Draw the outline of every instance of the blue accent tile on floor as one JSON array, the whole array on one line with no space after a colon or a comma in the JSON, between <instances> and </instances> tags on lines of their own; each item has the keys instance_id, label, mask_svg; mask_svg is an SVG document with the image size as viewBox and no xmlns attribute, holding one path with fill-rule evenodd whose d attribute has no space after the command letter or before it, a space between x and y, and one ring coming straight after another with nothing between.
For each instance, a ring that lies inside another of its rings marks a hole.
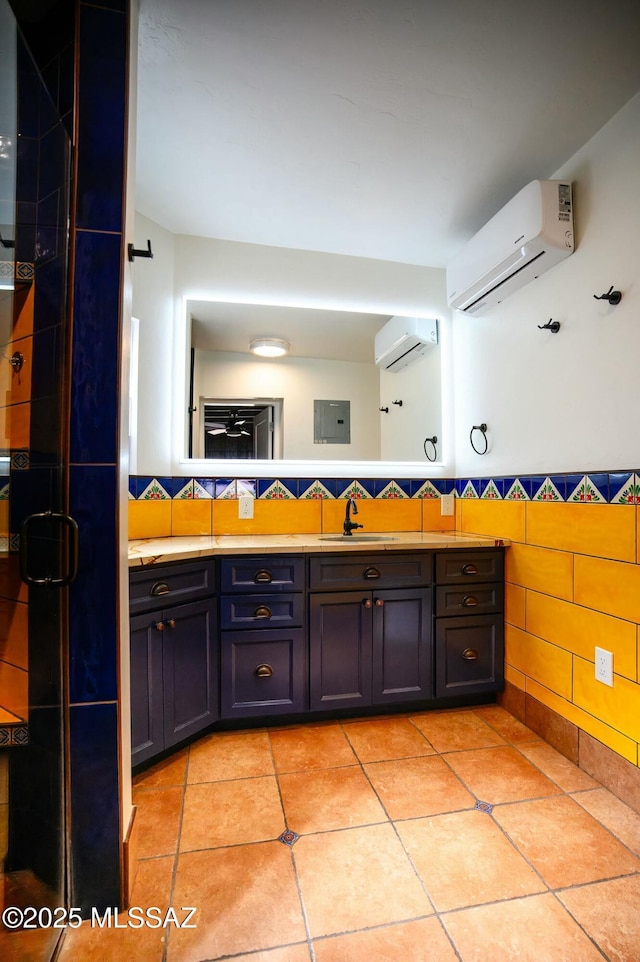
<instances>
[{"instance_id":1,"label":"blue accent tile on floor","mask_svg":"<svg viewBox=\"0 0 640 962\"><path fill-rule=\"evenodd\" d=\"M477 800L474 809L490 814L493 809L493 805L487 802Z\"/></svg>"},{"instance_id":2,"label":"blue accent tile on floor","mask_svg":"<svg viewBox=\"0 0 640 962\"><path fill-rule=\"evenodd\" d=\"M286 830L280 835L278 840L289 846L293 846L300 836L296 833L290 830Z\"/></svg>"}]
</instances>

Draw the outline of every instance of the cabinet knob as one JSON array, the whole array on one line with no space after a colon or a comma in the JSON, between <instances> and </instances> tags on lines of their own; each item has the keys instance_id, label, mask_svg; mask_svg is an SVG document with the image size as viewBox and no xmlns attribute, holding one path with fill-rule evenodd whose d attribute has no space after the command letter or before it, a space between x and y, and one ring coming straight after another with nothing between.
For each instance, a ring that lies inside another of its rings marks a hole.
<instances>
[{"instance_id":1,"label":"cabinet knob","mask_svg":"<svg viewBox=\"0 0 640 962\"><path fill-rule=\"evenodd\" d=\"M255 670L255 674L258 678L262 678L271 677L273 674L273 670L271 666L266 664L262 664L257 666Z\"/></svg>"},{"instance_id":2,"label":"cabinet knob","mask_svg":"<svg viewBox=\"0 0 640 962\"><path fill-rule=\"evenodd\" d=\"M176 624L176 620L174 619L170 619L166 621L166 625L171 629L175 628Z\"/></svg>"},{"instance_id":3,"label":"cabinet knob","mask_svg":"<svg viewBox=\"0 0 640 962\"><path fill-rule=\"evenodd\" d=\"M372 602L370 598L364 598L362 601L363 606L370 609L372 606Z\"/></svg>"},{"instance_id":4,"label":"cabinet knob","mask_svg":"<svg viewBox=\"0 0 640 962\"><path fill-rule=\"evenodd\" d=\"M380 571L375 567L367 567L363 573L363 577L368 580L372 580L380 578Z\"/></svg>"},{"instance_id":5,"label":"cabinet knob","mask_svg":"<svg viewBox=\"0 0 640 962\"><path fill-rule=\"evenodd\" d=\"M154 628L159 631L164 631L165 627L165 626L164 622L160 621L160 622L155 623Z\"/></svg>"},{"instance_id":6,"label":"cabinet knob","mask_svg":"<svg viewBox=\"0 0 640 962\"><path fill-rule=\"evenodd\" d=\"M270 619L272 616L272 611L267 605L257 606L252 616L257 619Z\"/></svg>"},{"instance_id":7,"label":"cabinet knob","mask_svg":"<svg viewBox=\"0 0 640 962\"><path fill-rule=\"evenodd\" d=\"M462 653L461 657L465 660L469 661L473 661L478 659L478 653L475 649L467 648Z\"/></svg>"},{"instance_id":8,"label":"cabinet knob","mask_svg":"<svg viewBox=\"0 0 640 962\"><path fill-rule=\"evenodd\" d=\"M266 569L260 569L255 573L254 578L254 583L269 583L273 580L273 576L271 572Z\"/></svg>"},{"instance_id":9,"label":"cabinet knob","mask_svg":"<svg viewBox=\"0 0 640 962\"><path fill-rule=\"evenodd\" d=\"M478 572L477 566L472 563L467 563L462 566L461 573L465 575L476 575Z\"/></svg>"},{"instance_id":10,"label":"cabinet knob","mask_svg":"<svg viewBox=\"0 0 640 962\"><path fill-rule=\"evenodd\" d=\"M170 588L166 582L155 582L152 586L150 590L150 595L154 596L158 596L165 595L170 593Z\"/></svg>"},{"instance_id":11,"label":"cabinet knob","mask_svg":"<svg viewBox=\"0 0 640 962\"><path fill-rule=\"evenodd\" d=\"M384 604L384 600L380 598L375 598L375 603L376 607L382 607Z\"/></svg>"},{"instance_id":12,"label":"cabinet knob","mask_svg":"<svg viewBox=\"0 0 640 962\"><path fill-rule=\"evenodd\" d=\"M470 595L465 595L462 600L461 605L464 607L474 607L478 605L478 601L477 597Z\"/></svg>"}]
</instances>

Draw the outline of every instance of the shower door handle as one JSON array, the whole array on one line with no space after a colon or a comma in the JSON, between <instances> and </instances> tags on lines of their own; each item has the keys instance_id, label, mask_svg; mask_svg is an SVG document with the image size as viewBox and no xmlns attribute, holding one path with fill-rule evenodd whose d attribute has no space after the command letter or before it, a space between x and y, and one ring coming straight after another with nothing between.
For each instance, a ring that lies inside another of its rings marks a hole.
<instances>
[{"instance_id":1,"label":"shower door handle","mask_svg":"<svg viewBox=\"0 0 640 962\"><path fill-rule=\"evenodd\" d=\"M68 585L75 579L78 569L78 524L70 515L58 512L47 511L32 514L26 517L20 527L20 542L19 555L20 575L23 581L29 585L42 585L48 587L63 587ZM64 542L67 551L63 550L59 566L62 570L55 577L49 575L38 577L29 571L29 541L33 537L34 529L39 525L49 525L49 538L53 537L52 528L57 526L67 535L66 539L56 540L56 547Z\"/></svg>"}]
</instances>

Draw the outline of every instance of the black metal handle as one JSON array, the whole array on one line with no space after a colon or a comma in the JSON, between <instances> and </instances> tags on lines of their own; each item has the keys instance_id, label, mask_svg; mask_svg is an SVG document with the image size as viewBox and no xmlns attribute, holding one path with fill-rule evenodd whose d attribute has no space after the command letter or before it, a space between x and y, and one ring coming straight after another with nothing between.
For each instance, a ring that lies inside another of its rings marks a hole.
<instances>
[{"instance_id":1,"label":"black metal handle","mask_svg":"<svg viewBox=\"0 0 640 962\"><path fill-rule=\"evenodd\" d=\"M170 589L166 582L157 582L152 585L150 591L150 595L155 596L161 596L170 593Z\"/></svg>"},{"instance_id":2,"label":"black metal handle","mask_svg":"<svg viewBox=\"0 0 640 962\"><path fill-rule=\"evenodd\" d=\"M374 580L380 578L380 572L377 568L373 567L369 567L364 570L363 574L363 578L370 580Z\"/></svg>"},{"instance_id":3,"label":"black metal handle","mask_svg":"<svg viewBox=\"0 0 640 962\"><path fill-rule=\"evenodd\" d=\"M67 514L57 512L47 511L32 514L26 517L20 527L20 545L19 554L20 576L27 585L41 585L49 587L63 587L69 585L76 578L78 569L79 542L77 522ZM39 522L46 522L60 525L67 530L67 570L58 577L47 576L42 578L36 577L29 573L29 556L28 545L32 527Z\"/></svg>"},{"instance_id":4,"label":"black metal handle","mask_svg":"<svg viewBox=\"0 0 640 962\"><path fill-rule=\"evenodd\" d=\"M256 619L270 619L272 616L272 611L267 605L257 606L252 616Z\"/></svg>"},{"instance_id":5,"label":"black metal handle","mask_svg":"<svg viewBox=\"0 0 640 962\"><path fill-rule=\"evenodd\" d=\"M260 569L255 573L254 578L254 583L269 583L273 581L273 576L271 572L265 569Z\"/></svg>"}]
</instances>

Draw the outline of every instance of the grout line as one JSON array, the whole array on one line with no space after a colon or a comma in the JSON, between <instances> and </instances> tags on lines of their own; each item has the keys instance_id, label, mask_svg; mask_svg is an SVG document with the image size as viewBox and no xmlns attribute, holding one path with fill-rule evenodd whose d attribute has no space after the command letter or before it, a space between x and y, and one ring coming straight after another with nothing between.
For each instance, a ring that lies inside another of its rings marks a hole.
<instances>
[{"instance_id":1,"label":"grout line","mask_svg":"<svg viewBox=\"0 0 640 962\"><path fill-rule=\"evenodd\" d=\"M185 797L188 784L188 777L191 746L187 746L187 753L182 788L182 798L179 817L177 838L169 894L169 906L173 905L173 901L177 874L178 864L180 856L180 849L181 835L184 815ZM163 944L162 962L167 962L167 956L170 934L168 928L165 932L165 936Z\"/></svg>"}]
</instances>

